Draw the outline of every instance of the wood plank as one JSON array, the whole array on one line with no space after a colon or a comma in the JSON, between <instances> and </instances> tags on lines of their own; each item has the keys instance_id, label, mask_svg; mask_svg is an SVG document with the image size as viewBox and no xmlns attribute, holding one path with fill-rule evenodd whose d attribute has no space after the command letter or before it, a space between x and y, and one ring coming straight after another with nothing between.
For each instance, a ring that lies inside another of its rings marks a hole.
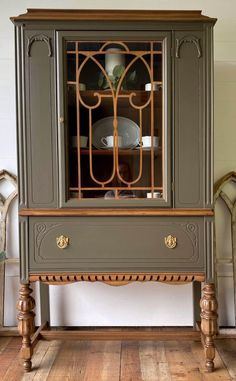
<instances>
[{"instance_id":1,"label":"wood plank","mask_svg":"<svg viewBox=\"0 0 236 381\"><path fill-rule=\"evenodd\" d=\"M161 343L156 343L152 341L146 341L144 342L140 342L139 344L139 348L140 368L141 372L142 380L154 381L159 380L159 362L164 360L164 346L162 341L162 346L158 345L159 346L155 345Z\"/></svg>"},{"instance_id":2,"label":"wood plank","mask_svg":"<svg viewBox=\"0 0 236 381\"><path fill-rule=\"evenodd\" d=\"M1 381L21 381L24 373L22 363L17 357L17 353L19 352L21 345L21 338L14 338L16 337L12 338L11 339L7 347L7 350L11 352L14 356L13 355L12 361L9 365L8 369L7 370L1 379ZM1 364L1 359L0 362Z\"/></svg>"},{"instance_id":3,"label":"wood plank","mask_svg":"<svg viewBox=\"0 0 236 381\"><path fill-rule=\"evenodd\" d=\"M62 344L48 376L47 381L66 380L72 380L77 379L75 380L79 381L83 380L85 368L87 363L88 352L89 344L86 342L75 342L67 341Z\"/></svg>"},{"instance_id":4,"label":"wood plank","mask_svg":"<svg viewBox=\"0 0 236 381\"><path fill-rule=\"evenodd\" d=\"M72 208L50 209L25 208L20 210L19 215L22 216L214 216L214 211L211 209L173 209L141 208L137 209L133 208L126 209L122 208L117 209L105 208L85 208L78 208L74 209Z\"/></svg>"},{"instance_id":5,"label":"wood plank","mask_svg":"<svg viewBox=\"0 0 236 381\"><path fill-rule=\"evenodd\" d=\"M160 362L159 365L159 376L158 380L161 381L170 381L171 379L170 371L169 366L170 365L166 362Z\"/></svg>"},{"instance_id":6,"label":"wood plank","mask_svg":"<svg viewBox=\"0 0 236 381\"><path fill-rule=\"evenodd\" d=\"M120 368L121 346L121 342L113 342L111 341L105 348L103 366L102 374L101 375L101 379L105 381L119 381L120 379ZM91 380L89 379L89 377L87 381Z\"/></svg>"},{"instance_id":7,"label":"wood plank","mask_svg":"<svg viewBox=\"0 0 236 381\"><path fill-rule=\"evenodd\" d=\"M174 341L170 342L166 342L165 345L166 360L167 360L171 377L171 380L178 381L197 381L202 380L202 376L198 364L193 355L191 351L191 342L181 342Z\"/></svg>"},{"instance_id":8,"label":"wood plank","mask_svg":"<svg viewBox=\"0 0 236 381\"><path fill-rule=\"evenodd\" d=\"M180 337L182 341L189 340L200 340L200 333L196 331L191 330L180 330L164 331L130 330L106 330L102 329L93 331L89 330L77 330L63 331L61 330L41 331L41 337L47 340L99 340L103 341L110 340L136 340L134 341L152 340L153 341L158 340L162 341L167 340L175 340Z\"/></svg>"},{"instance_id":9,"label":"wood plank","mask_svg":"<svg viewBox=\"0 0 236 381\"><path fill-rule=\"evenodd\" d=\"M216 343L216 347L220 356L228 370L230 375L233 380L236 380L236 339L226 339L222 340L218 340Z\"/></svg>"},{"instance_id":10,"label":"wood plank","mask_svg":"<svg viewBox=\"0 0 236 381\"><path fill-rule=\"evenodd\" d=\"M147 380L143 380L141 372L140 358L139 353L139 345L138 343L126 341L122 343L121 356L121 370L120 379L123 381L145 381Z\"/></svg>"},{"instance_id":11,"label":"wood plank","mask_svg":"<svg viewBox=\"0 0 236 381\"><path fill-rule=\"evenodd\" d=\"M21 345L21 338L1 338L0 345L2 352L0 356L0 381L64 381L68 380L85 381L168 381L226 381L235 380L235 363L236 343L235 339L218 340L220 356L216 351L215 365L216 369L213 373L206 372L204 353L200 342L189 341L185 342L176 341L166 342L155 342L151 341L141 342L128 341L120 342L109 341L105 342L92 341L50 341L40 341L36 346L32 361L33 365L32 371L23 375L22 359L15 361ZM231 370L231 378L221 359L222 357Z\"/></svg>"},{"instance_id":12,"label":"wood plank","mask_svg":"<svg viewBox=\"0 0 236 381\"><path fill-rule=\"evenodd\" d=\"M108 342L99 342L95 341L91 343L89 348L88 361L87 366L85 370L83 381L99 380L106 381L120 381L120 360L121 342L106 341Z\"/></svg>"},{"instance_id":13,"label":"wood plank","mask_svg":"<svg viewBox=\"0 0 236 381\"><path fill-rule=\"evenodd\" d=\"M5 349L9 343L12 339L11 337L0 337L0 354L4 352Z\"/></svg>"},{"instance_id":14,"label":"wood plank","mask_svg":"<svg viewBox=\"0 0 236 381\"><path fill-rule=\"evenodd\" d=\"M5 346L0 355L0 365L1 363L0 370L0 380L4 380L6 373L11 374L11 369L9 368L13 367L16 361L16 357L18 352L19 352L21 345L21 339L19 338L10 338L9 342Z\"/></svg>"}]
</instances>

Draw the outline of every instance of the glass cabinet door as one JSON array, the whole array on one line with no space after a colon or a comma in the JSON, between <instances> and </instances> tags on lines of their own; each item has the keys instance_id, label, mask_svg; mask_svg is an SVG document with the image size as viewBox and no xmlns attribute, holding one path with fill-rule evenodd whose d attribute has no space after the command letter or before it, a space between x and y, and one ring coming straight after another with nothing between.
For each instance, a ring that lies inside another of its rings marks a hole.
<instances>
[{"instance_id":1,"label":"glass cabinet door","mask_svg":"<svg viewBox=\"0 0 236 381\"><path fill-rule=\"evenodd\" d=\"M170 156L169 109L169 88L168 39L166 35L147 37L142 32L142 38L123 37L118 39L96 38L81 38L77 36L62 36L61 41L61 60L63 64L61 71L59 88L61 104L60 111L64 117L64 128L61 134L62 165L63 199L67 205L84 205L119 206L123 205L136 206L160 205L170 206L169 160Z\"/></svg>"}]
</instances>

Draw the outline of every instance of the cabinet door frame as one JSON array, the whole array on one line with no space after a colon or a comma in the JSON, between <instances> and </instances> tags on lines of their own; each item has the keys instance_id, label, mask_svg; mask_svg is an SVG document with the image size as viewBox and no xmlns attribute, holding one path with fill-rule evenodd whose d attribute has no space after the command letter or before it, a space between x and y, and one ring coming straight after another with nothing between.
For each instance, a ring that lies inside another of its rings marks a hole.
<instances>
[{"instance_id":1,"label":"cabinet door frame","mask_svg":"<svg viewBox=\"0 0 236 381\"><path fill-rule=\"evenodd\" d=\"M88 41L97 40L107 40L108 35L108 31L60 31L56 31L57 57L57 94L58 130L59 166L58 170L59 176L59 207L77 207L83 208L94 207L107 207L114 208L125 207L132 208L143 207L147 208L160 207L171 207L172 203L171 166L172 147L171 136L171 111L172 107L171 90L172 73L171 68L171 31L133 31L115 30L109 31L109 40L119 40L123 39L127 41L132 40L140 41L157 39L163 41L163 54L164 58L163 79L165 83L163 95L164 104L163 111L163 132L164 146L168 148L164 151L163 191L163 199L121 199L117 200L93 199L68 199L67 192L67 183L68 179L66 158L66 139L65 135L66 111L66 107L64 98L65 88L65 83L64 79L65 73L65 59L64 50L65 42L79 39Z\"/></svg>"}]
</instances>

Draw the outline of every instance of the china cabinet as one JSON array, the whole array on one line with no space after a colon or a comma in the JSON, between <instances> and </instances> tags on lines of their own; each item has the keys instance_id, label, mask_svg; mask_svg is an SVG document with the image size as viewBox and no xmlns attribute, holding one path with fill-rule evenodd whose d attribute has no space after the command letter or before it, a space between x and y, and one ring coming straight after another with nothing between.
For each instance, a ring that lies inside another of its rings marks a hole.
<instances>
[{"instance_id":1,"label":"china cabinet","mask_svg":"<svg viewBox=\"0 0 236 381\"><path fill-rule=\"evenodd\" d=\"M213 371L214 349L213 337L216 331L217 307L214 290L212 256L212 137L213 27L216 20L202 15L200 11L153 11L59 10L29 9L26 14L11 18L15 25L16 50L20 237L21 273L21 286L18 307L19 330L24 339L21 352L26 372L31 369L32 335L34 331L34 301L31 295L30 283L38 281L42 284L62 284L79 281L99 281L114 285L120 285L136 281L159 281L173 283L193 282L195 293L194 303L197 311L199 285L204 282L201 300L201 327L208 371ZM39 329L33 338L39 333L43 336L45 331Z\"/></svg>"}]
</instances>

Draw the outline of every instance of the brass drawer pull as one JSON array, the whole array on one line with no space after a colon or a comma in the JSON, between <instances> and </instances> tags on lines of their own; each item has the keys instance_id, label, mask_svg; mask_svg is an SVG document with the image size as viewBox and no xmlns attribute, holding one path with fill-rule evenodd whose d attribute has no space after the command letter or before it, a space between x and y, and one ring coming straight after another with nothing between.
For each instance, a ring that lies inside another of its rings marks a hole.
<instances>
[{"instance_id":1,"label":"brass drawer pull","mask_svg":"<svg viewBox=\"0 0 236 381\"><path fill-rule=\"evenodd\" d=\"M65 249L69 244L69 237L67 237L63 235L62 235L58 237L57 236L56 241L58 248L63 249Z\"/></svg>"},{"instance_id":2,"label":"brass drawer pull","mask_svg":"<svg viewBox=\"0 0 236 381\"><path fill-rule=\"evenodd\" d=\"M168 235L168 236L164 238L165 244L167 248L172 249L176 247L177 243L177 238L171 235Z\"/></svg>"}]
</instances>

